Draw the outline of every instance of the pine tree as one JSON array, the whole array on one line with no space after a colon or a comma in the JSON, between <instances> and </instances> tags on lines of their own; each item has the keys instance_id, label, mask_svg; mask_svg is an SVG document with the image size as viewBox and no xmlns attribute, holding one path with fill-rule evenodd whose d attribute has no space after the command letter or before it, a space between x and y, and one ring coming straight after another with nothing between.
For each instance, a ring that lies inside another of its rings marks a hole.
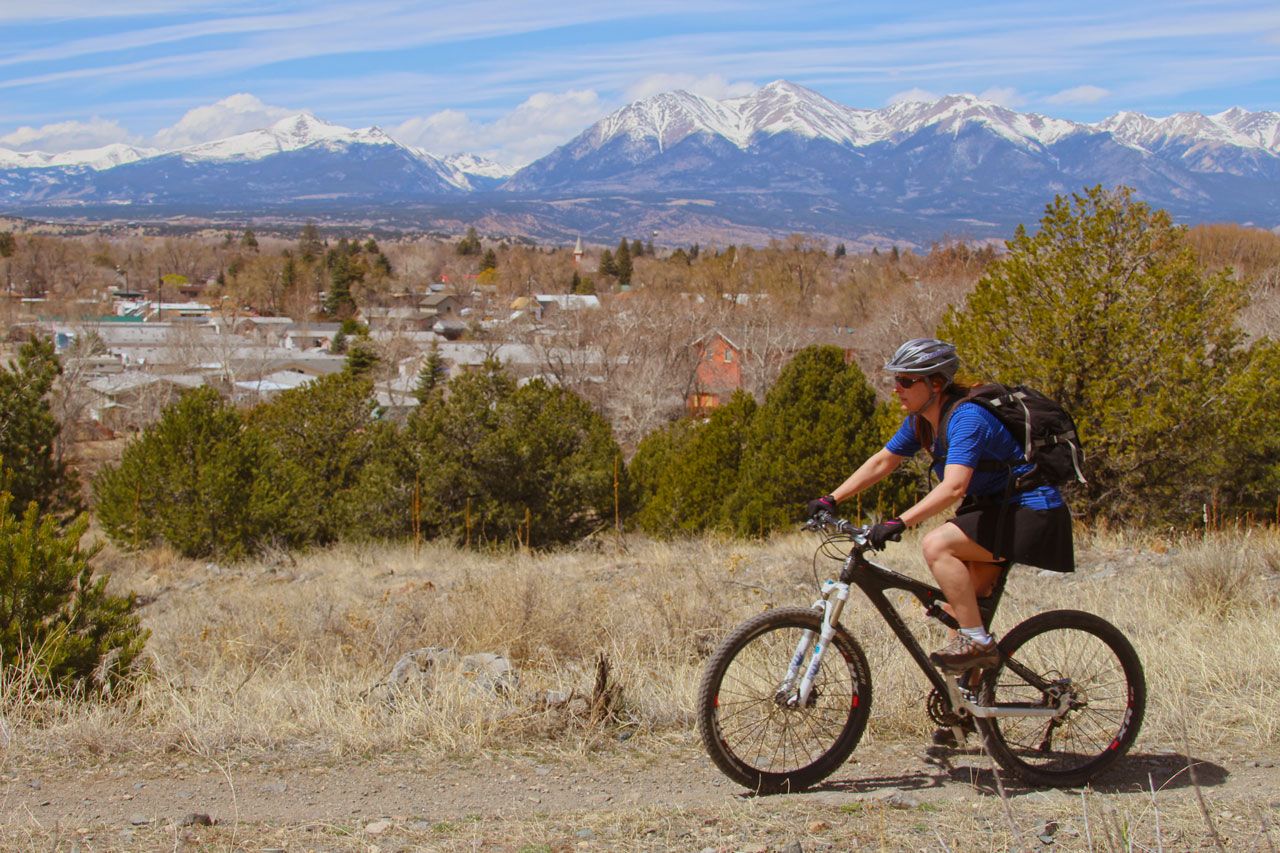
<instances>
[{"instance_id":1,"label":"pine tree","mask_svg":"<svg viewBox=\"0 0 1280 853\"><path fill-rule=\"evenodd\" d=\"M305 263L310 263L319 258L324 251L324 247L315 222L309 219L301 230L298 246L298 254Z\"/></svg>"},{"instance_id":2,"label":"pine tree","mask_svg":"<svg viewBox=\"0 0 1280 853\"><path fill-rule=\"evenodd\" d=\"M742 461L740 484L730 510L737 531L751 536L782 528L802 520L805 502L831 490L883 445L876 420L877 409L874 393L856 363L845 364L842 350L833 346L811 346L799 351L783 370L751 422L745 455Z\"/></svg>"},{"instance_id":3,"label":"pine tree","mask_svg":"<svg viewBox=\"0 0 1280 853\"><path fill-rule=\"evenodd\" d=\"M456 254L464 256L479 255L482 249L481 243L475 228L469 227L464 237L458 243L456 247Z\"/></svg>"},{"instance_id":4,"label":"pine tree","mask_svg":"<svg viewBox=\"0 0 1280 853\"><path fill-rule=\"evenodd\" d=\"M431 347L418 375L418 383L415 389L415 397L420 404L425 404L432 397L443 392L445 382L447 378L447 369L437 343L433 342Z\"/></svg>"},{"instance_id":5,"label":"pine tree","mask_svg":"<svg viewBox=\"0 0 1280 853\"><path fill-rule=\"evenodd\" d=\"M35 696L50 687L75 690L82 697L96 689L108 697L125 688L150 632L141 627L134 595L118 596L106 592L109 576L95 574L91 561L101 548L100 544L82 550L81 543L89 524L86 515L64 528L53 516L41 515L33 504L20 513L13 505L13 496L0 487L0 650L0 681L22 693L24 686ZM24 676L32 678L28 685L13 683Z\"/></svg>"},{"instance_id":6,"label":"pine tree","mask_svg":"<svg viewBox=\"0 0 1280 853\"><path fill-rule=\"evenodd\" d=\"M351 292L351 287L358 279L350 258L340 242L338 251L332 252L329 272L330 286L326 294L325 313L332 317L346 318L355 312L356 308Z\"/></svg>"},{"instance_id":7,"label":"pine tree","mask_svg":"<svg viewBox=\"0 0 1280 853\"><path fill-rule=\"evenodd\" d=\"M410 418L408 429L420 466L418 480L422 484L424 530L461 541L470 536L472 542L524 543L538 547L568 542L613 521L615 469L620 477L618 492L623 501L629 493L619 451L608 425L587 403L569 391L535 380L520 388L498 362L490 360L478 371L461 373L448 383L448 394L431 395Z\"/></svg>"},{"instance_id":8,"label":"pine tree","mask_svg":"<svg viewBox=\"0 0 1280 853\"><path fill-rule=\"evenodd\" d=\"M731 513L733 497L740 487L740 468L747 444L751 422L757 410L757 405L752 395L740 390L723 406L714 409L705 424L694 423L672 434L682 439L680 446L667 454L653 490L637 513L637 522L648 532L659 535L733 529L734 523Z\"/></svg>"},{"instance_id":9,"label":"pine tree","mask_svg":"<svg viewBox=\"0 0 1280 853\"><path fill-rule=\"evenodd\" d=\"M497 260L495 251L490 247L484 254L479 267L479 271L483 272L496 269L497 265Z\"/></svg>"},{"instance_id":10,"label":"pine tree","mask_svg":"<svg viewBox=\"0 0 1280 853\"><path fill-rule=\"evenodd\" d=\"M644 256L644 247L639 239L634 239L630 245L630 254L632 258L638 258Z\"/></svg>"},{"instance_id":11,"label":"pine tree","mask_svg":"<svg viewBox=\"0 0 1280 853\"><path fill-rule=\"evenodd\" d=\"M7 491L12 494L14 511L24 512L29 502L35 502L41 513L64 517L79 508L79 483L55 452L61 429L50 408L48 396L62 370L51 339L34 337L21 346L16 360L0 370L0 470L8 474Z\"/></svg>"},{"instance_id":12,"label":"pine tree","mask_svg":"<svg viewBox=\"0 0 1280 853\"><path fill-rule=\"evenodd\" d=\"M240 243L242 248L250 250L257 250L259 245L253 230L247 228L243 233Z\"/></svg>"},{"instance_id":13,"label":"pine tree","mask_svg":"<svg viewBox=\"0 0 1280 853\"><path fill-rule=\"evenodd\" d=\"M625 286L630 285L633 271L631 256L627 242L624 238L620 242L614 258L614 263L619 284Z\"/></svg>"},{"instance_id":14,"label":"pine tree","mask_svg":"<svg viewBox=\"0 0 1280 853\"><path fill-rule=\"evenodd\" d=\"M363 247L363 251L368 254L373 255L380 254L380 249L376 241L373 237L368 238Z\"/></svg>"},{"instance_id":15,"label":"pine tree","mask_svg":"<svg viewBox=\"0 0 1280 853\"><path fill-rule=\"evenodd\" d=\"M11 231L4 231L0 233L0 258L10 258L16 253L16 239Z\"/></svg>"},{"instance_id":16,"label":"pine tree","mask_svg":"<svg viewBox=\"0 0 1280 853\"><path fill-rule=\"evenodd\" d=\"M1189 522L1211 498L1227 434L1244 402L1230 398L1234 377L1248 365L1235 317L1245 303L1244 287L1226 271L1210 274L1199 267L1184 234L1168 214L1133 199L1130 189L1111 191L1096 186L1070 198L1058 197L1049 205L1034 235L1019 226L1006 255L989 268L963 306L948 312L938 332L956 344L966 367L980 378L1031 385L1059 401L1074 415L1088 459L1088 485L1074 492L1073 508L1093 516Z\"/></svg>"},{"instance_id":17,"label":"pine tree","mask_svg":"<svg viewBox=\"0 0 1280 853\"><path fill-rule=\"evenodd\" d=\"M602 275L616 276L618 271L615 263L613 254L610 250L606 249L601 252L598 270Z\"/></svg>"},{"instance_id":18,"label":"pine tree","mask_svg":"<svg viewBox=\"0 0 1280 853\"><path fill-rule=\"evenodd\" d=\"M838 243L834 251L833 257L838 259L846 256L847 252L846 247L844 243Z\"/></svg>"},{"instance_id":19,"label":"pine tree","mask_svg":"<svg viewBox=\"0 0 1280 853\"><path fill-rule=\"evenodd\" d=\"M294 496L286 530L291 538L322 544L339 540L345 528L344 516L335 509L352 490L359 488L361 470L372 453L375 404L372 383L358 372L345 372L316 379L300 388L285 391L249 412L247 419L251 427L262 435L275 456L268 477Z\"/></svg>"},{"instance_id":20,"label":"pine tree","mask_svg":"<svg viewBox=\"0 0 1280 853\"><path fill-rule=\"evenodd\" d=\"M186 556L239 558L253 552L270 538L287 543L288 519L295 501L284 480L268 473L274 468L270 451L259 434L246 428L241 416L212 389L207 387L188 392L162 414L161 419L126 447L118 465L105 467L93 483L99 521L112 540L125 547L141 547L165 542Z\"/></svg>"},{"instance_id":21,"label":"pine tree","mask_svg":"<svg viewBox=\"0 0 1280 853\"><path fill-rule=\"evenodd\" d=\"M381 360L373 343L367 336L358 336L347 346L347 357L343 370L345 374L357 377L363 377L369 375Z\"/></svg>"}]
</instances>

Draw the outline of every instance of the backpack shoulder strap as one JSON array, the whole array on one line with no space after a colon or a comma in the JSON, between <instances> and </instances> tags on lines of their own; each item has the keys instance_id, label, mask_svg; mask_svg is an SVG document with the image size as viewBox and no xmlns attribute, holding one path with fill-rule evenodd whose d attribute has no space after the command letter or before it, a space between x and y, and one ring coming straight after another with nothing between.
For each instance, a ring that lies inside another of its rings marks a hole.
<instances>
[{"instance_id":1,"label":"backpack shoulder strap","mask_svg":"<svg viewBox=\"0 0 1280 853\"><path fill-rule=\"evenodd\" d=\"M948 447L948 426L958 404L968 399L967 395L950 394L944 399L939 421L937 441L941 448L941 458L945 460ZM932 456L932 447L926 449Z\"/></svg>"}]
</instances>

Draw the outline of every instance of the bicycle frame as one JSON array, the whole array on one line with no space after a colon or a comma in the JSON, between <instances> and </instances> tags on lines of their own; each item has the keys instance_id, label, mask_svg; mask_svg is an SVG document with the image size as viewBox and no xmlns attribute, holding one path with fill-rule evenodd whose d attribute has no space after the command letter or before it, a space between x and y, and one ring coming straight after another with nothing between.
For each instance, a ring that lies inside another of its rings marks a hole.
<instances>
[{"instance_id":1,"label":"bicycle frame","mask_svg":"<svg viewBox=\"0 0 1280 853\"><path fill-rule=\"evenodd\" d=\"M813 607L823 609L823 624L798 690L791 694L795 678L799 674L813 638L810 631L799 642L778 696L785 696L787 704L800 705L808 702L812 686L852 588L859 588L882 617L933 687L949 700L951 711L967 713L975 717L1060 717L1069 710L1069 692L1046 680L1009 657L1002 663L1044 693L1047 700L1056 700L1054 704L1000 703L994 706L979 705L974 690L961 688L955 679L946 677L934 666L885 593L890 590L902 590L911 594L924 606L926 614L952 629L958 629L957 621L940 606L947 600L940 589L869 561L864 555L865 543L855 536L852 540L855 546L845 558L838 580L825 580L821 587L821 597ZM1007 572L1002 572L990 595L979 599L979 608L985 624L990 624L1005 587Z\"/></svg>"}]
</instances>

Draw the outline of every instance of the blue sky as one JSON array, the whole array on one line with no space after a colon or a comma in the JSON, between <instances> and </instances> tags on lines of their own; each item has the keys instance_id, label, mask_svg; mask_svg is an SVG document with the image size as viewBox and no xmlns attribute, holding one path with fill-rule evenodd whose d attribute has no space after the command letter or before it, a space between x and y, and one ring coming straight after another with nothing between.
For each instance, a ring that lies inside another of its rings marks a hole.
<instances>
[{"instance_id":1,"label":"blue sky","mask_svg":"<svg viewBox=\"0 0 1280 853\"><path fill-rule=\"evenodd\" d=\"M973 92L1016 109L1089 122L1126 109L1159 116L1185 110L1213 113L1236 105L1252 110L1280 110L1280 2L1244 0L1209 2L924 2L653 0L647 2L464 0L459 2L206 0L0 0L0 148L58 151L122 142L171 148L253 129L302 109L351 128L377 124L399 139L440 154L475 150L511 164L527 162L565 141L608 112L638 97L680 87L718 98L740 95L775 79L790 79L851 107L876 108L902 98Z\"/></svg>"}]
</instances>

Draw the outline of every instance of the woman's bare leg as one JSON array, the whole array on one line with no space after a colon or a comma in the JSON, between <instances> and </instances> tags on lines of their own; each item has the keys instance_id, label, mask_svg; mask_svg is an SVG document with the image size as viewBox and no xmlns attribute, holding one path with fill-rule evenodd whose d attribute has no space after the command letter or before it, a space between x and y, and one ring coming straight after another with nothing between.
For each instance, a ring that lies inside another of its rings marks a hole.
<instances>
[{"instance_id":1,"label":"woman's bare leg","mask_svg":"<svg viewBox=\"0 0 1280 853\"><path fill-rule=\"evenodd\" d=\"M982 621L977 602L977 589L989 594L1004 565L996 562L993 554L967 537L959 527L948 521L925 536L923 542L923 553L930 570L948 601L944 608L954 616L962 628L982 627Z\"/></svg>"}]
</instances>

